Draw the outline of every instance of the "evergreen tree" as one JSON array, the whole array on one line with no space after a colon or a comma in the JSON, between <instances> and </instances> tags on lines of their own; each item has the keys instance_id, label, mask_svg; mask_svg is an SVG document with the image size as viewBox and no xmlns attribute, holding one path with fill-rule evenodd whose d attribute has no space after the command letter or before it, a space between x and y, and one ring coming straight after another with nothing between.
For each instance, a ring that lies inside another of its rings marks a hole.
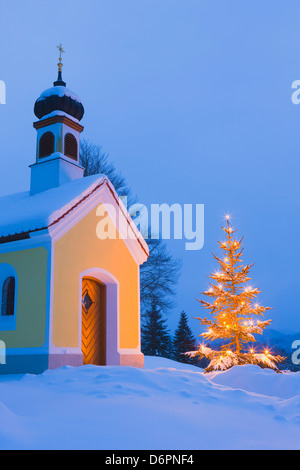
<instances>
[{"instance_id":1,"label":"evergreen tree","mask_svg":"<svg viewBox=\"0 0 300 470\"><path fill-rule=\"evenodd\" d=\"M196 364L195 358L187 356L186 353L195 349L195 345L196 341L194 336L188 324L188 318L185 312L181 311L180 317L178 325L174 335L173 342L173 359L179 362L190 363Z\"/></svg>"},{"instance_id":2,"label":"evergreen tree","mask_svg":"<svg viewBox=\"0 0 300 470\"><path fill-rule=\"evenodd\" d=\"M281 362L284 358L278 355L274 357L268 349L262 352L257 352L253 346L246 348L247 343L257 342L254 334L263 334L263 330L270 324L271 320L262 321L261 318L269 308L253 302L260 291L247 284L251 279L249 273L252 265L242 266L242 239L238 240L233 237L236 230L233 230L229 222L229 216L226 216L227 222L226 227L222 227L226 235L226 240L218 243L224 254L222 259L214 255L221 268L209 277L213 280L208 290L202 293L210 300L199 300L203 307L211 312L212 319L198 318L202 324L208 327L207 331L199 335L209 341L222 340L222 345L218 350L214 350L204 344L200 346L199 350L190 355L209 358L210 363L205 372L228 369L235 365L256 364L262 367L269 367L279 372L275 362Z\"/></svg>"},{"instance_id":3,"label":"evergreen tree","mask_svg":"<svg viewBox=\"0 0 300 470\"><path fill-rule=\"evenodd\" d=\"M145 355L154 356L159 356L171 358L172 342L169 331L167 328L166 321L163 317L162 313L158 306L153 302L151 309L147 313L147 317L145 324L142 328L142 351Z\"/></svg>"}]
</instances>

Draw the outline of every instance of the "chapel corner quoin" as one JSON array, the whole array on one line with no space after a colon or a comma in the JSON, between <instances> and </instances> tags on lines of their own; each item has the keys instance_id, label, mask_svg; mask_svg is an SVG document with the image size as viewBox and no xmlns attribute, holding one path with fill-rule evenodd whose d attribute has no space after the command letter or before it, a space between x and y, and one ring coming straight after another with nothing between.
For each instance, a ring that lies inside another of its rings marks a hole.
<instances>
[{"instance_id":1,"label":"chapel corner quoin","mask_svg":"<svg viewBox=\"0 0 300 470\"><path fill-rule=\"evenodd\" d=\"M17 373L38 373L65 365L79 366L85 364L108 365L127 365L143 367L144 359L141 349L140 318L140 294L139 275L140 265L147 261L149 252L147 244L136 227L127 211L122 207L121 216L114 222L119 233L131 231L131 237L102 240L98 238L95 229L98 223L97 208L111 205L117 212L122 204L112 184L104 174L83 177L84 171L79 161L80 136L83 130L81 122L84 114L84 108L79 97L68 89L62 78L60 59L58 77L52 87L44 91L37 100L34 107L35 114L38 119L33 125L37 133L36 156L34 163L30 166L31 174L30 189L26 192L5 196L0 198L0 315L0 345L5 345L6 360L0 364L0 374Z\"/></svg>"}]
</instances>

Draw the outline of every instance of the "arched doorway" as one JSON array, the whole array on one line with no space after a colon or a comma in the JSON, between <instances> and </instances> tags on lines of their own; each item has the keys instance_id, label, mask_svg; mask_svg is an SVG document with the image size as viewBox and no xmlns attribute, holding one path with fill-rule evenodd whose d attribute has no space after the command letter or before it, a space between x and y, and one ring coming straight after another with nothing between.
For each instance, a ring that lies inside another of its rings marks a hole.
<instances>
[{"instance_id":1,"label":"arched doorway","mask_svg":"<svg viewBox=\"0 0 300 470\"><path fill-rule=\"evenodd\" d=\"M82 280L82 334L82 342L83 364L106 365L106 286L94 278L84 277Z\"/></svg>"}]
</instances>

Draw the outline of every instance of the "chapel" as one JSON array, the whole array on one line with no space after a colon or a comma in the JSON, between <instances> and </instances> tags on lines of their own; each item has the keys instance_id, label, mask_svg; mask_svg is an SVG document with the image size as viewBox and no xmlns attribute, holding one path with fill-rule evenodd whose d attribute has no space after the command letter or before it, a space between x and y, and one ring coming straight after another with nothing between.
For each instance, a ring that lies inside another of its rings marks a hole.
<instances>
[{"instance_id":1,"label":"chapel","mask_svg":"<svg viewBox=\"0 0 300 470\"><path fill-rule=\"evenodd\" d=\"M6 356L0 365L0 374L17 373L38 373L65 365L78 366L89 364L102 365L126 365L143 367L144 359L141 350L140 317L140 265L147 261L149 253L148 247L108 178L103 174L84 177L84 169L80 163L80 139L83 128L84 107L79 97L68 89L62 77L62 59L60 54L57 79L52 86L41 94L34 105L36 138L36 157L30 168L31 177L28 191L0 197L0 342L5 345ZM102 230L107 225L115 227L114 231Z\"/></svg>"}]
</instances>

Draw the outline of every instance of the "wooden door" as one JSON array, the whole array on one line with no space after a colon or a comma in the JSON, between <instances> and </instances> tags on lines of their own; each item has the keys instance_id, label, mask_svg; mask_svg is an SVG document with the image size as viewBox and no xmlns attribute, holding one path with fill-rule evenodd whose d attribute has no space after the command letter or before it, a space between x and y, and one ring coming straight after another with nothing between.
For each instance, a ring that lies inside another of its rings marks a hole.
<instances>
[{"instance_id":1,"label":"wooden door","mask_svg":"<svg viewBox=\"0 0 300 470\"><path fill-rule=\"evenodd\" d=\"M105 365L106 361L106 326L105 322L106 316L106 298L105 286L94 279L84 277L82 285L82 343L83 363L86 364Z\"/></svg>"}]
</instances>

